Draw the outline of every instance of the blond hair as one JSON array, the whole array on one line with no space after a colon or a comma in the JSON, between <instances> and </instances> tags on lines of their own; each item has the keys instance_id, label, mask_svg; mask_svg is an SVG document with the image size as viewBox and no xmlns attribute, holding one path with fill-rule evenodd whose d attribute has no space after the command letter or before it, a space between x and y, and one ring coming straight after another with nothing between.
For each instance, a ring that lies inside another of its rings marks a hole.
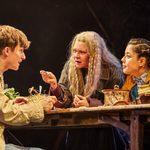
<instances>
[{"instance_id":1,"label":"blond hair","mask_svg":"<svg viewBox=\"0 0 150 150\"><path fill-rule=\"evenodd\" d=\"M8 25L0 25L0 54L2 51L2 49L6 48L4 47L8 47L12 48L12 50L18 45L19 45L25 49L28 49L30 45L30 41L28 41L27 36L20 30Z\"/></svg>"},{"instance_id":2,"label":"blond hair","mask_svg":"<svg viewBox=\"0 0 150 150\"><path fill-rule=\"evenodd\" d=\"M71 43L70 49L69 66L69 76L70 86L69 90L71 91L72 95L79 94L81 94L88 97L97 89L97 85L101 77L102 72L101 71L101 65L102 63L106 63L111 64L116 66L120 65L119 61L118 60L108 49L103 38L98 34L96 32L90 31L86 31L78 34L74 37ZM89 48L89 52L88 50L89 56L89 60L88 71L85 84L84 83L83 75L82 74L81 69L77 69L75 66L75 63L73 57L73 46L76 41L80 41L86 43Z\"/></svg>"}]
</instances>

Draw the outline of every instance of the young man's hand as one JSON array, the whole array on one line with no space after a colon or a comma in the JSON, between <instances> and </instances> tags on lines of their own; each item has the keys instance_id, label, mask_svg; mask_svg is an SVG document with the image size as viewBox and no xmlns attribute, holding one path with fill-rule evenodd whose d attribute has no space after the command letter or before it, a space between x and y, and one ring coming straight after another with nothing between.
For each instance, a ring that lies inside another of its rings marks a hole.
<instances>
[{"instance_id":1,"label":"young man's hand","mask_svg":"<svg viewBox=\"0 0 150 150\"><path fill-rule=\"evenodd\" d=\"M28 99L24 97L17 97L14 101L13 103L15 104L24 105L22 104L27 104L28 103Z\"/></svg>"},{"instance_id":2,"label":"young man's hand","mask_svg":"<svg viewBox=\"0 0 150 150\"><path fill-rule=\"evenodd\" d=\"M42 104L43 102L43 108L45 112L49 112L53 109L55 102L56 104L57 98L54 96L47 96L43 99Z\"/></svg>"}]
</instances>

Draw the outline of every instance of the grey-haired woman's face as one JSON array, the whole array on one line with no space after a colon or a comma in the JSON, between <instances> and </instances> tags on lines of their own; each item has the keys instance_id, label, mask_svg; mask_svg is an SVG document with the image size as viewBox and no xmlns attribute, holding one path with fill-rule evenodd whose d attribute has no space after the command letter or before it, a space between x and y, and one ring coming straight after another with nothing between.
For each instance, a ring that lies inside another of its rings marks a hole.
<instances>
[{"instance_id":1,"label":"grey-haired woman's face","mask_svg":"<svg viewBox=\"0 0 150 150\"><path fill-rule=\"evenodd\" d=\"M80 41L76 41L74 44L72 50L73 48L73 56L75 63L76 68L80 68L78 69L84 68L88 68L89 60L89 56L88 52L90 50L88 50L89 48L86 44L86 43Z\"/></svg>"}]
</instances>

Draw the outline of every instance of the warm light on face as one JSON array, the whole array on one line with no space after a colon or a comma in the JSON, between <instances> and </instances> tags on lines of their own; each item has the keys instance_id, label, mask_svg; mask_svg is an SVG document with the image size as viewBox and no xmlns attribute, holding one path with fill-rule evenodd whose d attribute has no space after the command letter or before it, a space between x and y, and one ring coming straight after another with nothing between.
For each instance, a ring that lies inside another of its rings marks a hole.
<instances>
[{"instance_id":1,"label":"warm light on face","mask_svg":"<svg viewBox=\"0 0 150 150\"><path fill-rule=\"evenodd\" d=\"M142 73L140 71L141 65L139 60L141 59L139 58L138 57L138 56L136 52L134 52L134 46L132 45L128 45L126 48L124 57L121 59L122 63L123 72L126 74L132 75L134 76L138 76Z\"/></svg>"},{"instance_id":2,"label":"warm light on face","mask_svg":"<svg viewBox=\"0 0 150 150\"><path fill-rule=\"evenodd\" d=\"M76 41L73 46L72 50L72 54L75 62L75 65L76 67L81 69L82 68L88 68L89 58L88 49L89 49L88 47L84 42Z\"/></svg>"},{"instance_id":3,"label":"warm light on face","mask_svg":"<svg viewBox=\"0 0 150 150\"><path fill-rule=\"evenodd\" d=\"M13 70L18 70L21 62L26 59L25 53L24 52L24 48L23 48L18 45L13 49L15 50L11 50L11 48L8 53L7 60L7 68Z\"/></svg>"}]
</instances>

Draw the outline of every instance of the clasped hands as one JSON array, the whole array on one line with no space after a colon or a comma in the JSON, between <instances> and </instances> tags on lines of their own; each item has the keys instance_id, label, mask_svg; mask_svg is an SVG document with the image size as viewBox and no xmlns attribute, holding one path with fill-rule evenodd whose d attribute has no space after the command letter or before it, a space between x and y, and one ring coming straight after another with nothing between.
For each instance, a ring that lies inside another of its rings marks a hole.
<instances>
[{"instance_id":1,"label":"clasped hands","mask_svg":"<svg viewBox=\"0 0 150 150\"><path fill-rule=\"evenodd\" d=\"M89 107L89 104L87 98L84 96L79 95L75 95L73 102L74 107L78 108L79 107Z\"/></svg>"}]
</instances>

